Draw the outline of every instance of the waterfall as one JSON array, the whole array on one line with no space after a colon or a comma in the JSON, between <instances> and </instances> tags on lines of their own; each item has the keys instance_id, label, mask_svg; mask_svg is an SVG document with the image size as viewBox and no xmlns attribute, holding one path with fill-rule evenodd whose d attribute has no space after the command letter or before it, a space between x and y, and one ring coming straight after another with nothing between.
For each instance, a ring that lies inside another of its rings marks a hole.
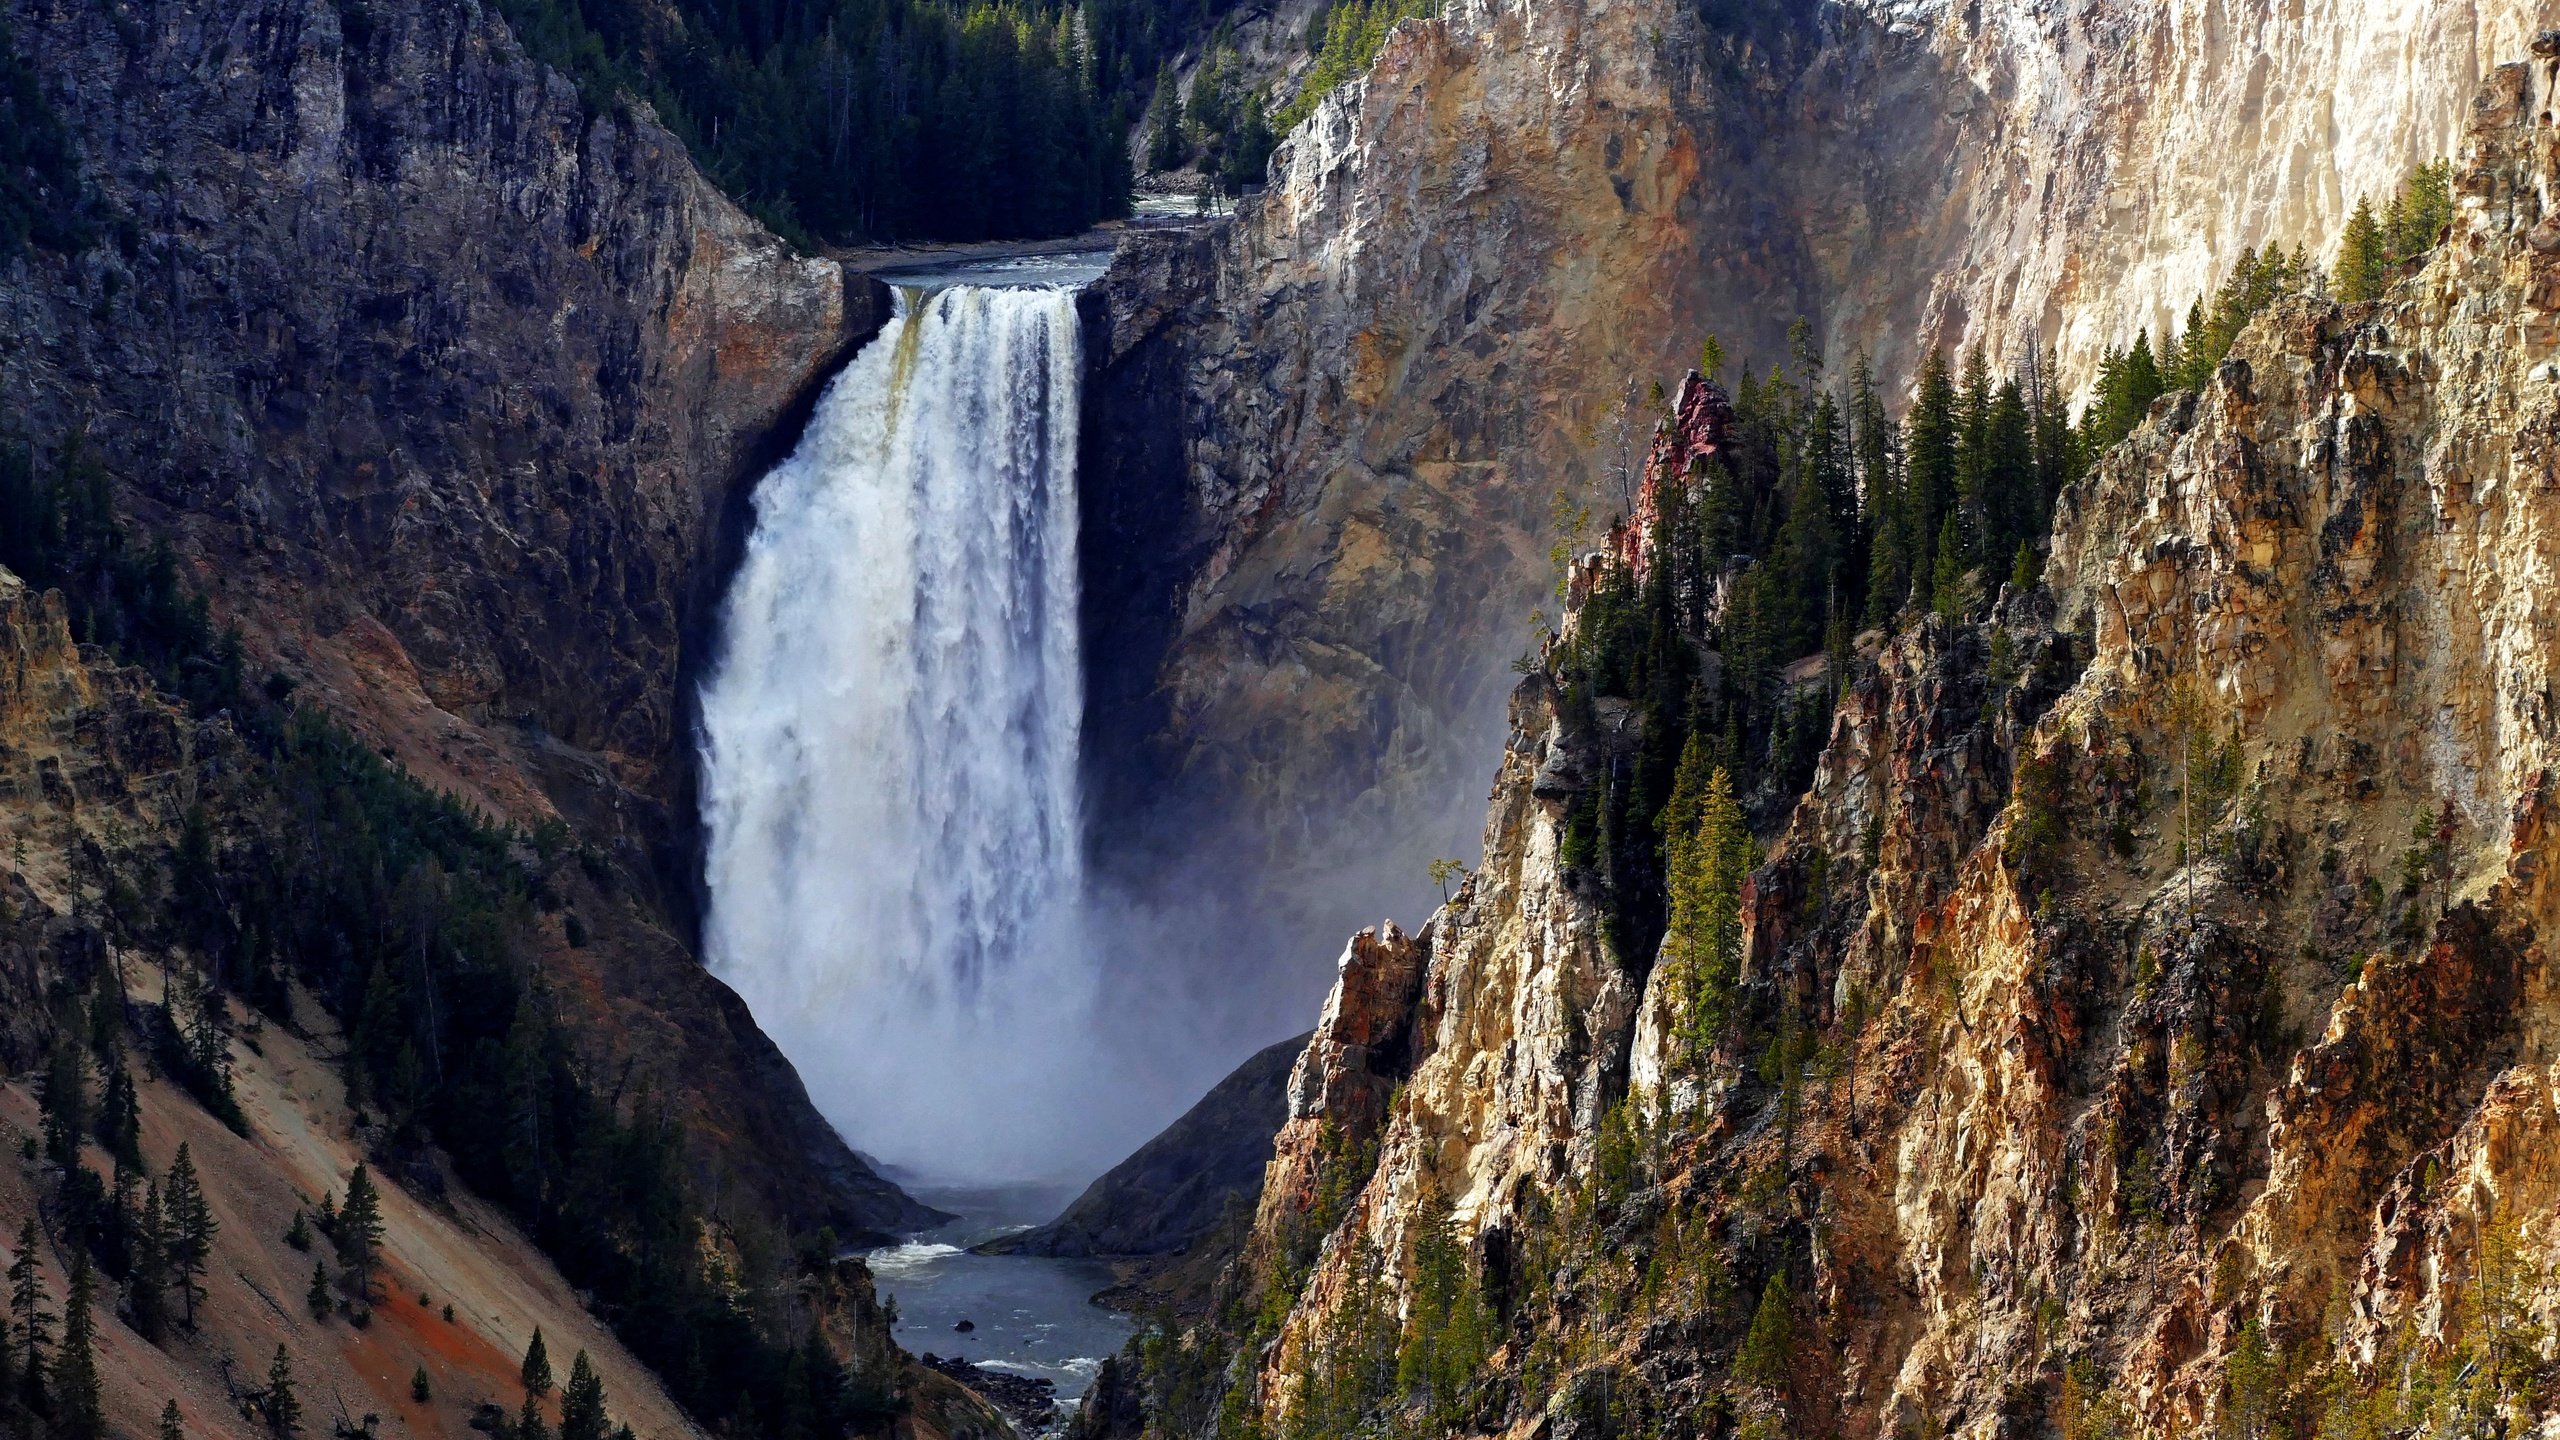
<instances>
[{"instance_id":1,"label":"waterfall","mask_svg":"<svg viewBox=\"0 0 2560 1440\"><path fill-rule=\"evenodd\" d=\"M901 288L894 317L824 394L795 453L759 485L753 532L726 606L724 650L701 695L709 961L799 1068L813 1098L854 1143L888 1160L949 1176L1025 1175L1084 1160L1071 1109L1095 1060L1080 1039L1094 989L1081 930L1077 757L1083 690L1078 631L1076 456L1082 357L1073 293L1064 288Z\"/></svg>"}]
</instances>

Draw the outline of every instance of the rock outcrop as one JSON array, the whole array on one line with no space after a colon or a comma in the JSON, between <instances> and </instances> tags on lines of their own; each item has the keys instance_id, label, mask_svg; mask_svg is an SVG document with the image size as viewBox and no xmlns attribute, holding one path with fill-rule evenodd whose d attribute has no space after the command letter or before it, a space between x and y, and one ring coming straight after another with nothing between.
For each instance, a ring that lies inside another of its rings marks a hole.
<instances>
[{"instance_id":1,"label":"rock outcrop","mask_svg":"<svg viewBox=\"0 0 2560 1440\"><path fill-rule=\"evenodd\" d=\"M1428 1432L1530 1435L1744 1433L2354 1434L2379 1429L2533 1426L2548 1408L2539 1347L2554 1301L2551 935L2552 624L2546 589L2560 474L2560 243L2556 41L2546 58L2496 69L2469 109L2455 226L2429 261L2372 305L2289 300L2257 320L2201 393L2172 395L2062 503L2043 580L1962 623L1924 617L1890 638L1844 693L1815 781L1743 891L1742 1020L1700 1046L1680 961L1612 955L1558 850L1565 797L1630 716L1557 735L1536 674L1520 688L1480 870L1416 937L1363 937L1305 1056L1227 1318L1198 1332L1237 1408L1277 1423L1339 1397L1384 1325L1393 1394L1411 1393L1417 1316L1454 1313L1422 1242L1446 1227L1493 1316L1479 1374L1402 1412ZM1127 1366L1088 1433L1194 1433L1171 1370Z\"/></svg>"}]
</instances>

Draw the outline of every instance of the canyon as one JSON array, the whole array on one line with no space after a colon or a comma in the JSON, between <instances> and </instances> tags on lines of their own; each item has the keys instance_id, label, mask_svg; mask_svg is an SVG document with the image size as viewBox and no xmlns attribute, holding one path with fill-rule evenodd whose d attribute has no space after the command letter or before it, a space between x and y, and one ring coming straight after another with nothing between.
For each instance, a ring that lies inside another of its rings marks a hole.
<instances>
[{"instance_id":1,"label":"canyon","mask_svg":"<svg viewBox=\"0 0 2560 1440\"><path fill-rule=\"evenodd\" d=\"M1175 1264L1207 1349L1331 1197L1301 1288L1219 1375L1256 1422L1284 1425L1344 1314L1378 1303L1360 1267L1450 1223L1513 1328L1471 1427L1607 1434L1636 1403L1883 1430L2077 1424L2100 1378L2140 1429L2220 1424L2244 1346L2343 1345L2365 1371L2464 1331L2465 1278L2547 1242L2497 1229L2537 1195L2542 685L2537 492L2548 466L2547 70L2510 66L2560 14L2541 0L2331 1L2287 8L2076 0L1803 4L1450 0L1314 109L1230 219L1115 233L1111 268L1075 299L1086 375L1076 439L1083 858L1112 903L1109 993L1172 996L1189 1090L1324 1010L1280 1111L1274 1061L1155 1158L1214 1156L1215 1186L1172 1184L1147 1151L1033 1244L1084 1252L1235 1246ZM534 852L527 966L609 1093L669 1096L717 1262L906 1234L938 1219L848 1144L742 1001L705 968L702 700L763 477L801 442L826 386L892 317L888 287L849 262L798 254L719 193L642 104L593 105L479 5L6 0L11 44L77 144L96 243L0 257L0 440L104 467L119 507L243 643L245 673ZM1566 614L1558 565L1659 484L1650 423L1708 335L1762 376L1869 358L1897 395L1928 349L1966 347L2084 394L2106 351L2167 327L2248 246L2329 247L2356 199L2461 146L2465 208L2445 248L2373 309L2292 300L2066 497L2039 586L1873 639L1846 688L1818 772L1748 893L1751 1003L1821 1030L1842 1068L1782 1127L1747 1055L1688 1055L1660 964L1610 954L1558 848L1574 775L1633 733L1574 734L1537 672ZM52 991L93 980L114 863L152 897L197 805L244 768L246 717L192 714L20 587L7 593L11 725L10 1069L43 1059ZM204 1150L238 1253L239 1307L300 1283L268 1233L381 1140L341 1080L350 1020L308 992L232 1047L252 1131L224 1141L168 1077L146 1080L143 1148L155 1173L182 1136ZM453 1382L503 1397L527 1320L595 1355L618 1411L650 1434L696 1423L503 1214L461 1190L402 1210L393 1271L465 1302ZM114 1427L141 1432L172 1393L192 1426L231 1426L231 1367L286 1339L352 1397L449 1338L408 1316L341 1345L281 1313L239 1321L175 1359L118 1330ZM896 1351L867 1271L829 1258L778 1282L763 1320L819 1336L852 1374L909 1397L916 1433L1003 1434L1010 1422ZM1730 1297L1628 1316L1637 1255L1714 1234L1746 1290L1784 1269L1836 1372L1722 1390L1745 1320ZM2166 849L2168 711L2204 708L2250 778L2200 861ZM1569 1223L1558 1201L1631 1109L1649 1130L1644 1194ZM1087 1426L1185 1431L1134 1359L1096 1390ZM2433 916L2396 883L2421 811L2452 826ZM1424 862L1454 852L1482 863L1417 930L1362 925L1431 907ZM469 1415L387 1394L338 1407L441 1434ZM2100 808L2053 831L2021 807L2057 787ZM1528 1257L1563 1253L1583 1278L1525 1300ZM0 1220L42 1209L33 1162L0 1191ZM9 1086L10 1124L34 1132L40 1084ZM124 981L137 1015L171 997Z\"/></svg>"},{"instance_id":2,"label":"canyon","mask_svg":"<svg viewBox=\"0 0 2560 1440\"><path fill-rule=\"evenodd\" d=\"M1466 1434L2356 1434L2539 1423L2549 1284L2548 617L2559 220L2551 216L2560 34L2493 72L2469 105L2448 237L2374 303L2293 298L2259 318L2199 392L2174 392L2061 500L2040 583L2004 586L1976 618L1906 614L1844 685L1816 777L1740 890L1739 1021L1701 1031L1692 959L1616 952L1588 863L1570 859L1569 811L1642 725L1623 700L1578 719L1566 698L1579 609L1516 691L1479 869L1419 930L1367 929L1345 951L1220 1310L1171 1351L1133 1352L1096 1391L1080 1434L1296 1434L1342 1422L1346 1390L1384 1424ZM1456 1316L1436 1243L1491 1313L1454 1395L1417 1387L1425 1315ZM1666 427L1645 484L1686 484L1691 442ZM1659 562L1639 532L1618 534L1635 567Z\"/></svg>"}]
</instances>

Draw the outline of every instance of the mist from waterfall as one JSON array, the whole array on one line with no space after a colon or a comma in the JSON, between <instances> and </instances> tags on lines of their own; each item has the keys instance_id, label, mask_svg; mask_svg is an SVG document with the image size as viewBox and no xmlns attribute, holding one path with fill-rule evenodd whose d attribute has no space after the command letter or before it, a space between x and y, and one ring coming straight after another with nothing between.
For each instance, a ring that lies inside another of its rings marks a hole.
<instances>
[{"instance_id":1,"label":"mist from waterfall","mask_svg":"<svg viewBox=\"0 0 2560 1440\"><path fill-rule=\"evenodd\" d=\"M798 1067L816 1103L860 1149L940 1178L1088 1174L1129 1142L1117 1060L1093 1033L1098 980L1081 900L1078 736L1084 695L1078 629L1076 456L1083 357L1071 290L961 286L900 289L895 316L823 395L796 452L759 485L754 530L726 606L724 651L702 694L708 960Z\"/></svg>"}]
</instances>

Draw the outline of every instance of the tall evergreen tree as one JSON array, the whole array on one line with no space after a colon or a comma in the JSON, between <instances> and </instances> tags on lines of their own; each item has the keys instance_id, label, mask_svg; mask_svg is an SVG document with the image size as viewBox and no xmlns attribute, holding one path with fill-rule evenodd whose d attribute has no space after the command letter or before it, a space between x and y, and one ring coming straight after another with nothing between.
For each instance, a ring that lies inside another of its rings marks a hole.
<instances>
[{"instance_id":1,"label":"tall evergreen tree","mask_svg":"<svg viewBox=\"0 0 2560 1440\"><path fill-rule=\"evenodd\" d=\"M27 1403L41 1405L47 1369L45 1353L50 1344L54 1315L46 1307L47 1295L42 1276L38 1236L33 1219L23 1222L12 1264L6 1273L10 1286L11 1338L23 1361L18 1367Z\"/></svg>"},{"instance_id":2,"label":"tall evergreen tree","mask_svg":"<svg viewBox=\"0 0 2560 1440\"><path fill-rule=\"evenodd\" d=\"M1703 729L1695 729L1684 747L1679 776L1663 819L1668 875L1669 913L1664 952L1676 959L1682 1033L1691 1057L1703 1055L1718 1039L1726 1023L1741 956L1740 894L1755 857L1749 832L1726 771L1714 763L1712 743Z\"/></svg>"},{"instance_id":3,"label":"tall evergreen tree","mask_svg":"<svg viewBox=\"0 0 2560 1440\"><path fill-rule=\"evenodd\" d=\"M83 1135L89 1128L86 1089L87 1058L68 1030L58 1029L48 1057L40 1101L44 1153L51 1164L68 1169L77 1164Z\"/></svg>"},{"instance_id":4,"label":"tall evergreen tree","mask_svg":"<svg viewBox=\"0 0 2560 1440\"><path fill-rule=\"evenodd\" d=\"M2047 522L2037 473L2033 425L2024 390L2014 378L2001 383L1991 397L1984 420L1980 470L1984 507L1980 561L1986 565L2010 556L2018 542L2040 536Z\"/></svg>"},{"instance_id":5,"label":"tall evergreen tree","mask_svg":"<svg viewBox=\"0 0 2560 1440\"><path fill-rule=\"evenodd\" d=\"M371 1180L366 1166L360 1162L349 1177L346 1200L337 1213L333 1239L342 1270L341 1281L351 1299L362 1305L373 1299L373 1279L381 1264L380 1251L385 1233L378 1190Z\"/></svg>"},{"instance_id":6,"label":"tall evergreen tree","mask_svg":"<svg viewBox=\"0 0 2560 1440\"><path fill-rule=\"evenodd\" d=\"M181 1143L167 1174L163 1192L168 1277L183 1301L185 1323L191 1330L195 1323L195 1306L205 1293L201 1280L207 1269L219 1225L202 1190L187 1144Z\"/></svg>"},{"instance_id":7,"label":"tall evergreen tree","mask_svg":"<svg viewBox=\"0 0 2560 1440\"><path fill-rule=\"evenodd\" d=\"M149 1185L139 1212L131 1271L127 1283L126 1309L133 1329L146 1340L157 1343L166 1332L169 1317L166 1290L168 1262L167 1233L164 1204L158 1185Z\"/></svg>"},{"instance_id":8,"label":"tall evergreen tree","mask_svg":"<svg viewBox=\"0 0 2560 1440\"><path fill-rule=\"evenodd\" d=\"M94 1351L94 1278L86 1251L74 1250L69 1293L63 1317L62 1341L53 1364L51 1391L52 1417L56 1433L68 1440L99 1440L105 1433L101 1397L101 1387Z\"/></svg>"},{"instance_id":9,"label":"tall evergreen tree","mask_svg":"<svg viewBox=\"0 0 2560 1440\"><path fill-rule=\"evenodd\" d=\"M559 1440L607 1440L609 1427L604 1389L584 1348L575 1353L562 1401Z\"/></svg>"},{"instance_id":10,"label":"tall evergreen tree","mask_svg":"<svg viewBox=\"0 0 2560 1440\"><path fill-rule=\"evenodd\" d=\"M302 1412L289 1356L284 1345L278 1344L264 1387L258 1394L257 1409L270 1434L280 1440L299 1432Z\"/></svg>"},{"instance_id":11,"label":"tall evergreen tree","mask_svg":"<svg viewBox=\"0 0 2560 1440\"><path fill-rule=\"evenodd\" d=\"M185 1432L181 1413L175 1399L165 1402L160 1418L158 1430L158 1440L185 1440Z\"/></svg>"},{"instance_id":12,"label":"tall evergreen tree","mask_svg":"<svg viewBox=\"0 0 2560 1440\"><path fill-rule=\"evenodd\" d=\"M1915 591L1921 591L1932 578L1927 563L1935 557L1946 520L1956 501L1956 468L1959 433L1958 395L1943 354L1934 350L1924 357L1914 401L1906 417L1904 449Z\"/></svg>"},{"instance_id":13,"label":"tall evergreen tree","mask_svg":"<svg viewBox=\"0 0 2560 1440\"><path fill-rule=\"evenodd\" d=\"M2333 272L2332 289L2339 302L2352 304L2372 300L2380 294L2388 264L2389 243L2373 213L2369 201L2360 197L2347 223Z\"/></svg>"},{"instance_id":14,"label":"tall evergreen tree","mask_svg":"<svg viewBox=\"0 0 2560 1440\"><path fill-rule=\"evenodd\" d=\"M538 1325L534 1330L520 1367L520 1381L529 1398L538 1398L548 1394L555 1382L541 1329Z\"/></svg>"},{"instance_id":15,"label":"tall evergreen tree","mask_svg":"<svg viewBox=\"0 0 2560 1440\"><path fill-rule=\"evenodd\" d=\"M97 1135L101 1146L117 1159L136 1164L140 1163L138 1093L129 1069L118 1059L110 1065L97 1119Z\"/></svg>"}]
</instances>

